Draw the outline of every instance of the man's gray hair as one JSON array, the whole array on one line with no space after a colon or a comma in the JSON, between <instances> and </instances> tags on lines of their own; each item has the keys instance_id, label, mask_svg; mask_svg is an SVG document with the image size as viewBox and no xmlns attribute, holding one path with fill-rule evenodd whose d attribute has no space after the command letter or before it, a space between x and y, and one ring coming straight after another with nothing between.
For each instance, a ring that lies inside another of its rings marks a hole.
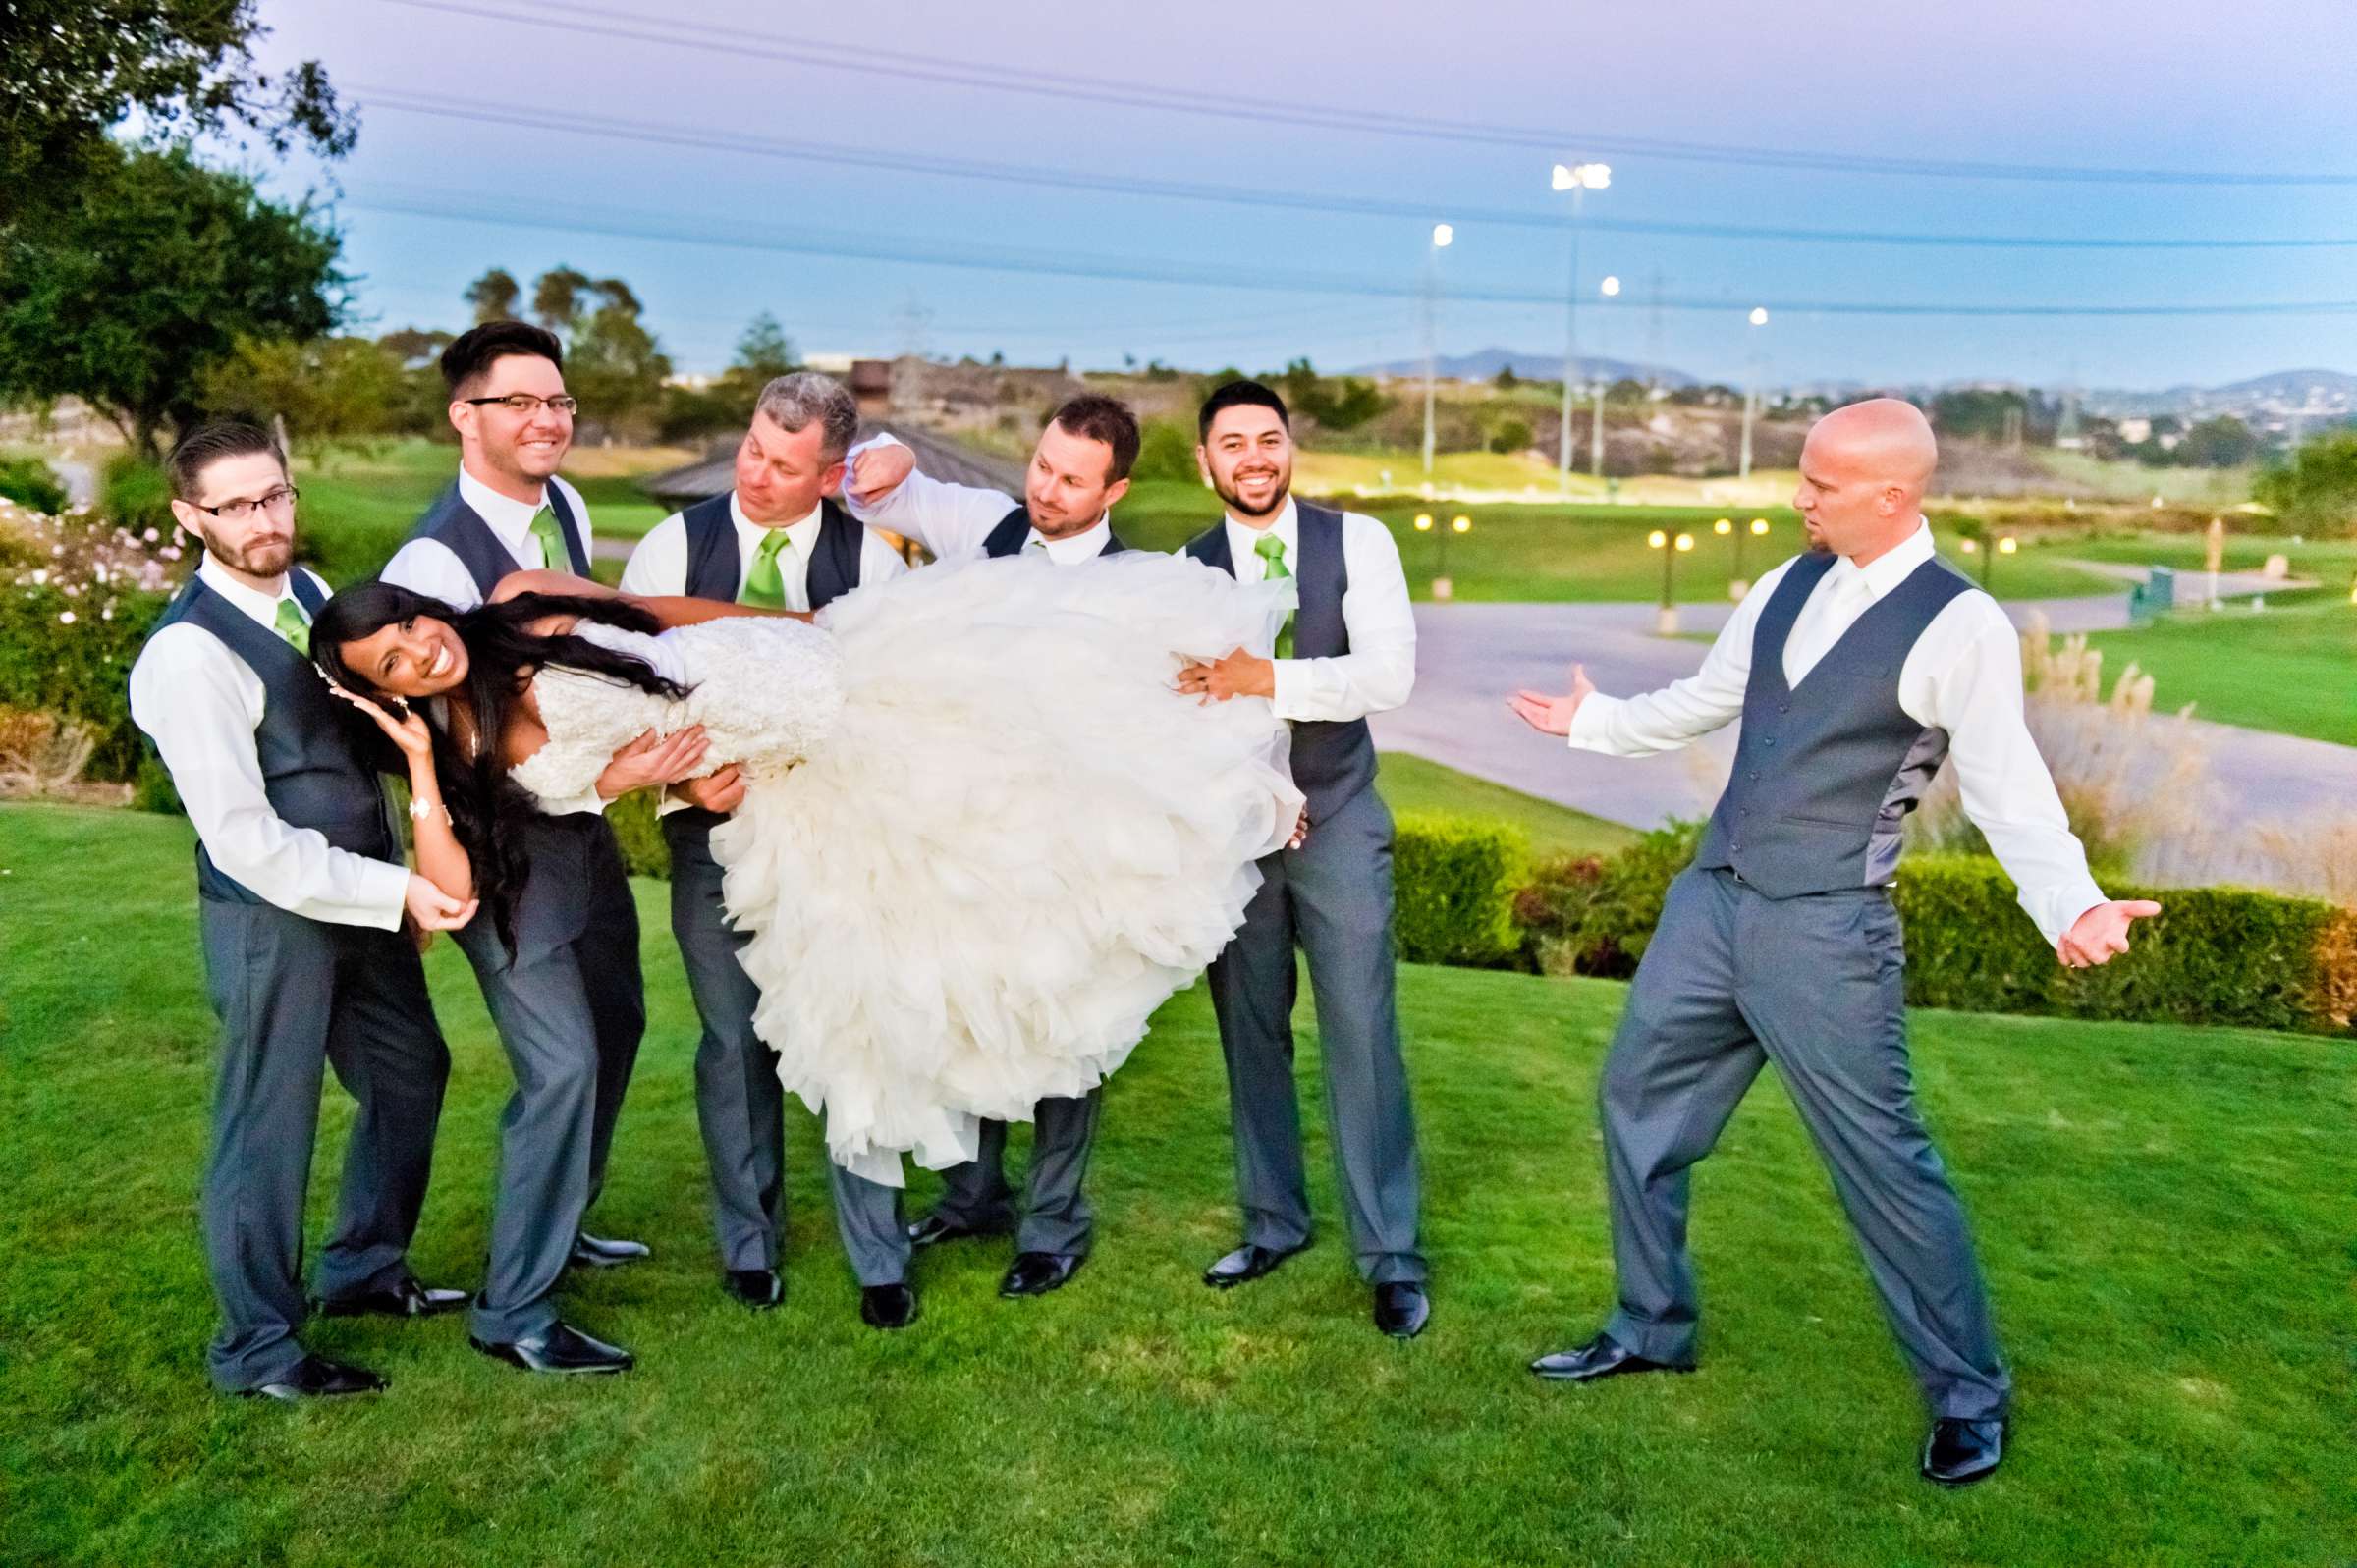
<instances>
[{"instance_id":1,"label":"man's gray hair","mask_svg":"<svg viewBox=\"0 0 2357 1568\"><path fill-rule=\"evenodd\" d=\"M821 453L829 463L843 459L856 435L858 413L855 400L849 390L827 375L806 369L780 376L767 383L758 398L757 412L768 416L788 433L798 433L816 420L822 427Z\"/></svg>"}]
</instances>

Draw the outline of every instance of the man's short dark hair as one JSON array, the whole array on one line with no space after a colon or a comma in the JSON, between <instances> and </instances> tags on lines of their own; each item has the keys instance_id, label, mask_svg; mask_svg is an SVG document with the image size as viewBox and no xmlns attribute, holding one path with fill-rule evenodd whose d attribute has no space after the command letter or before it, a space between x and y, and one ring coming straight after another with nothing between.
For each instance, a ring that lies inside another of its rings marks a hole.
<instances>
[{"instance_id":1,"label":"man's short dark hair","mask_svg":"<svg viewBox=\"0 0 2357 1568\"><path fill-rule=\"evenodd\" d=\"M287 467L285 456L271 433L256 425L242 421L220 420L196 425L178 441L166 459L166 471L176 498L195 505L200 492L203 472L216 461L231 458L266 454L276 459L282 470Z\"/></svg>"},{"instance_id":2,"label":"man's short dark hair","mask_svg":"<svg viewBox=\"0 0 2357 1568\"><path fill-rule=\"evenodd\" d=\"M1273 409L1289 433L1289 413L1281 396L1265 384L1249 379L1238 379L1225 383L1213 391L1201 406L1198 429L1199 439L1207 439L1212 424L1219 413L1233 406L1261 406Z\"/></svg>"},{"instance_id":3,"label":"man's short dark hair","mask_svg":"<svg viewBox=\"0 0 2357 1568\"><path fill-rule=\"evenodd\" d=\"M1050 420L1069 434L1105 443L1111 450L1108 484L1128 478L1141 448L1137 418L1124 403L1104 394L1082 393L1068 400L1055 412Z\"/></svg>"},{"instance_id":4,"label":"man's short dark hair","mask_svg":"<svg viewBox=\"0 0 2357 1568\"><path fill-rule=\"evenodd\" d=\"M538 326L519 320L505 319L476 325L454 340L441 355L440 368L452 398L474 393L497 359L517 354L543 357L562 370L563 346L554 334Z\"/></svg>"}]
</instances>

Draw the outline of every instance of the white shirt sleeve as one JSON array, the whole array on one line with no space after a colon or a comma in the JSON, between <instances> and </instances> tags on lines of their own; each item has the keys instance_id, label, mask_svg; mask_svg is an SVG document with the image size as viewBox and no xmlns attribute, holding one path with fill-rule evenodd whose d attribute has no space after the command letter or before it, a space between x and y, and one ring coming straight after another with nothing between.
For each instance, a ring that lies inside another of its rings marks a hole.
<instances>
[{"instance_id":1,"label":"white shirt sleeve","mask_svg":"<svg viewBox=\"0 0 2357 1568\"><path fill-rule=\"evenodd\" d=\"M473 609L483 601L473 577L456 554L439 540L419 538L408 541L394 555L380 573L380 580L441 600L459 610Z\"/></svg>"},{"instance_id":2,"label":"white shirt sleeve","mask_svg":"<svg viewBox=\"0 0 2357 1568\"><path fill-rule=\"evenodd\" d=\"M899 486L871 506L845 495L845 508L858 521L914 539L939 560L980 554L987 536L1018 502L999 491L947 483L913 470ZM852 449L849 457L888 445L904 445L881 433Z\"/></svg>"},{"instance_id":3,"label":"white shirt sleeve","mask_svg":"<svg viewBox=\"0 0 2357 1568\"><path fill-rule=\"evenodd\" d=\"M619 580L619 590L625 594L649 597L685 595L688 545L683 514L675 513L651 529L634 548Z\"/></svg>"},{"instance_id":4,"label":"white shirt sleeve","mask_svg":"<svg viewBox=\"0 0 2357 1568\"><path fill-rule=\"evenodd\" d=\"M1339 657L1275 661L1272 713L1288 721L1346 721L1400 707L1408 700L1415 677L1416 629L1409 593L1397 546L1383 523L1356 514L1343 514L1343 544L1348 582L1342 608L1351 651Z\"/></svg>"},{"instance_id":5,"label":"white shirt sleeve","mask_svg":"<svg viewBox=\"0 0 2357 1568\"><path fill-rule=\"evenodd\" d=\"M219 871L267 901L294 914L328 923L393 929L401 922L410 875L406 865L372 859L335 847L316 830L297 828L278 817L268 801L252 731L264 714L263 684L218 639L198 626L179 623L159 631L139 656L129 680L133 720L153 739L201 841Z\"/></svg>"},{"instance_id":6,"label":"white shirt sleeve","mask_svg":"<svg viewBox=\"0 0 2357 1568\"><path fill-rule=\"evenodd\" d=\"M1768 600L1789 566L1787 562L1759 580L1738 605L1695 674L1653 692L1623 699L1596 693L1583 700L1574 716L1567 739L1572 748L1624 757L1641 757L1677 749L1740 717L1747 684L1756 624Z\"/></svg>"},{"instance_id":7,"label":"white shirt sleeve","mask_svg":"<svg viewBox=\"0 0 2357 1568\"><path fill-rule=\"evenodd\" d=\"M860 562L860 585L864 587L888 581L909 570L906 562L896 548L887 542L881 533L871 530L863 537Z\"/></svg>"},{"instance_id":8,"label":"white shirt sleeve","mask_svg":"<svg viewBox=\"0 0 2357 1568\"><path fill-rule=\"evenodd\" d=\"M2025 721L2018 635L1995 601L1976 591L1951 602L1925 631L1927 644L1951 617L1968 621L1955 634L1956 651L1944 667L1929 671L1920 712L1910 703L1910 716L1946 730L1966 816L1982 831L1998 860L2016 885L2018 900L2051 945L2057 944L2083 912L2108 900L2089 871L2083 847L2070 831L2064 809Z\"/></svg>"}]
</instances>

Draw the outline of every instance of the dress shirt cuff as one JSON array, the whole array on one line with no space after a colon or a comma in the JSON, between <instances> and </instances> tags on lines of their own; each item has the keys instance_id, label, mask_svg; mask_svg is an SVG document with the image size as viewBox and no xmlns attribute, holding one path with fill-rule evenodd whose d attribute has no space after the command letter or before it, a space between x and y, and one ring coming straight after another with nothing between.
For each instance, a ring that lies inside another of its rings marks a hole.
<instances>
[{"instance_id":1,"label":"dress shirt cuff","mask_svg":"<svg viewBox=\"0 0 2357 1568\"><path fill-rule=\"evenodd\" d=\"M363 869L357 891L357 908L366 914L365 924L387 930L398 928L404 915L411 873L406 865L363 857Z\"/></svg>"},{"instance_id":2,"label":"dress shirt cuff","mask_svg":"<svg viewBox=\"0 0 2357 1568\"><path fill-rule=\"evenodd\" d=\"M2050 946L2058 946L2061 940L2087 911L2109 901L2108 896L2090 875L2083 875L2059 886L2041 890L2034 895L2024 890L2019 896L2022 907L2039 927Z\"/></svg>"},{"instance_id":3,"label":"dress shirt cuff","mask_svg":"<svg viewBox=\"0 0 2357 1568\"><path fill-rule=\"evenodd\" d=\"M1313 714L1303 711L1309 704L1310 698L1307 661L1273 659L1272 664L1273 674L1271 709L1274 716L1286 721L1313 718Z\"/></svg>"},{"instance_id":4,"label":"dress shirt cuff","mask_svg":"<svg viewBox=\"0 0 2357 1568\"><path fill-rule=\"evenodd\" d=\"M1592 691L1579 705L1569 727L1566 738L1569 748L1611 753L1617 751L1610 738L1614 723L1625 700Z\"/></svg>"}]
</instances>

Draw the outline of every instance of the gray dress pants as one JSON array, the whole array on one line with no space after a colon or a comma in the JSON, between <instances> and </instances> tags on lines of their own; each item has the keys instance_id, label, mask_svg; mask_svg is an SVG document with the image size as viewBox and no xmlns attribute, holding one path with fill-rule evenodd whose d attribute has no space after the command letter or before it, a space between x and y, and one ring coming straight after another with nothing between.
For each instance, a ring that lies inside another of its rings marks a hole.
<instances>
[{"instance_id":1,"label":"gray dress pants","mask_svg":"<svg viewBox=\"0 0 2357 1568\"><path fill-rule=\"evenodd\" d=\"M1424 1280L1429 1271L1418 1248L1419 1175L1415 1131L1395 1005L1391 815L1371 786L1315 826L1300 849L1280 850L1258 862L1265 881L1247 907L1245 924L1207 972L1229 1076L1238 1185L1247 1242L1276 1250L1298 1248L1310 1238L1310 1220L1293 1067L1292 1010L1297 994L1296 942L1306 955L1318 1026L1331 1140L1356 1264L1363 1277L1377 1283Z\"/></svg>"},{"instance_id":2,"label":"gray dress pants","mask_svg":"<svg viewBox=\"0 0 2357 1568\"><path fill-rule=\"evenodd\" d=\"M295 1334L309 1311L301 1281L304 1204L327 1066L356 1101L332 1229L317 1270L316 1293L327 1300L392 1286L407 1274L406 1255L421 1211L451 1059L429 1005L417 952L402 933L317 922L268 904L200 899L200 930L209 996L223 1031L201 1209L208 1269L224 1322L207 1357L211 1378L224 1390L247 1390L284 1379L306 1353Z\"/></svg>"},{"instance_id":3,"label":"gray dress pants","mask_svg":"<svg viewBox=\"0 0 2357 1568\"><path fill-rule=\"evenodd\" d=\"M1935 1415L1976 1420L2003 1415L2011 1392L1963 1212L1916 1108L1906 1049L1900 928L1887 890L1867 888L1772 901L1729 871L1690 868L1674 881L1635 980L1604 1070L1600 1098L1619 1303L1605 1331L1642 1357L1690 1365L1696 1349L1699 1297L1686 1243L1689 1168L1707 1154L1764 1063L1774 1062L1820 1153L1850 1220L1889 1321Z\"/></svg>"},{"instance_id":4,"label":"gray dress pants","mask_svg":"<svg viewBox=\"0 0 2357 1568\"><path fill-rule=\"evenodd\" d=\"M1034 1136L1020 1216L1003 1167L1008 1124L994 1120L982 1121L977 1159L943 1171L945 1186L933 1213L963 1227L988 1231L1015 1229L1017 1251L1085 1258L1093 1239L1093 1212L1083 1193L1083 1182L1101 1112L1102 1084L1083 1097L1043 1099L1034 1108Z\"/></svg>"}]
</instances>

